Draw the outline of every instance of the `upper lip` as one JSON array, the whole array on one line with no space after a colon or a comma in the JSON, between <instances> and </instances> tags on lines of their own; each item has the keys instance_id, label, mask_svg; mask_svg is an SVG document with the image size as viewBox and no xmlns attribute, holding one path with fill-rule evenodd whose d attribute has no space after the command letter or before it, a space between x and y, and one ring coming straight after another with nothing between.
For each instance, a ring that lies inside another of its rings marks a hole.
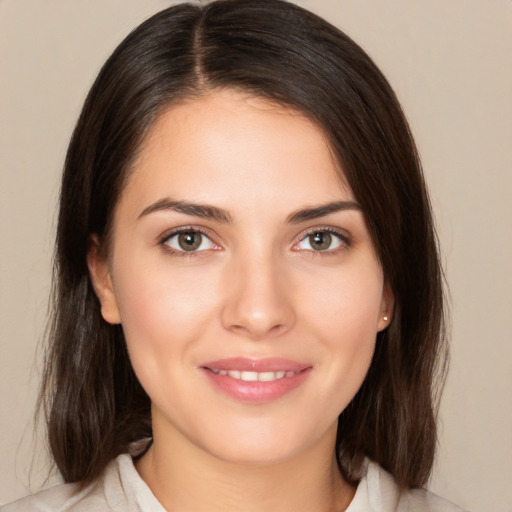
<instances>
[{"instance_id":1,"label":"upper lip","mask_svg":"<svg viewBox=\"0 0 512 512\"><path fill-rule=\"evenodd\" d=\"M311 364L307 364L291 360L280 358L268 358L254 359L242 357L237 357L233 358L229 358L212 361L201 364L200 367L212 370L232 370L257 372L288 371L299 372L312 366Z\"/></svg>"}]
</instances>

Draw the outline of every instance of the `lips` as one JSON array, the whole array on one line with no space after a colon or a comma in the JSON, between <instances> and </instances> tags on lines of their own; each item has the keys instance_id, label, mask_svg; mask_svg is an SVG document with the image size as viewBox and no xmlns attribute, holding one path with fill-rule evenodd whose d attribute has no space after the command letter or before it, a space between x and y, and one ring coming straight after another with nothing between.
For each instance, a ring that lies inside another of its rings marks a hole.
<instances>
[{"instance_id":1,"label":"lips","mask_svg":"<svg viewBox=\"0 0 512 512\"><path fill-rule=\"evenodd\" d=\"M297 372L281 370L275 372L271 371L265 372L245 371L233 370L225 370L211 369L214 373L240 380L247 382L268 382L288 377L294 376Z\"/></svg>"},{"instance_id":2,"label":"lips","mask_svg":"<svg viewBox=\"0 0 512 512\"><path fill-rule=\"evenodd\" d=\"M199 367L214 385L216 389L236 400L251 403L265 403L282 397L300 386L308 377L312 366L294 361L277 358L255 359L239 358L229 358L205 363Z\"/></svg>"},{"instance_id":3,"label":"lips","mask_svg":"<svg viewBox=\"0 0 512 512\"><path fill-rule=\"evenodd\" d=\"M200 366L213 370L227 370L261 372L291 371L296 373L311 366L310 364L305 364L287 359L277 358L251 359L249 358L229 358L205 363Z\"/></svg>"}]
</instances>

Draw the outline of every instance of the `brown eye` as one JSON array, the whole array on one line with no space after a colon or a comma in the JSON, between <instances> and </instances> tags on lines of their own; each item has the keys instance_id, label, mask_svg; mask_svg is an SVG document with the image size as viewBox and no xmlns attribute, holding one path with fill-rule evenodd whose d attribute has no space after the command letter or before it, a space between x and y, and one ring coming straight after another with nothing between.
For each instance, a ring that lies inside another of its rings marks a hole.
<instances>
[{"instance_id":1,"label":"brown eye","mask_svg":"<svg viewBox=\"0 0 512 512\"><path fill-rule=\"evenodd\" d=\"M310 245L313 250L320 251L328 250L331 246L332 240L332 235L327 232L317 232L309 235L309 239Z\"/></svg>"},{"instance_id":2,"label":"brown eye","mask_svg":"<svg viewBox=\"0 0 512 512\"><path fill-rule=\"evenodd\" d=\"M301 250L319 252L332 251L344 245L348 245L346 238L341 234L334 233L327 230L318 230L305 235L303 239L298 243L296 247Z\"/></svg>"},{"instance_id":3,"label":"brown eye","mask_svg":"<svg viewBox=\"0 0 512 512\"><path fill-rule=\"evenodd\" d=\"M178 243L181 249L185 251L193 251L197 250L200 246L202 241L202 234L195 232L189 232L185 233L178 234Z\"/></svg>"},{"instance_id":4,"label":"brown eye","mask_svg":"<svg viewBox=\"0 0 512 512\"><path fill-rule=\"evenodd\" d=\"M180 252L198 252L206 250L214 249L216 246L209 237L198 231L181 231L173 234L166 238L162 243L166 245L175 251Z\"/></svg>"}]
</instances>

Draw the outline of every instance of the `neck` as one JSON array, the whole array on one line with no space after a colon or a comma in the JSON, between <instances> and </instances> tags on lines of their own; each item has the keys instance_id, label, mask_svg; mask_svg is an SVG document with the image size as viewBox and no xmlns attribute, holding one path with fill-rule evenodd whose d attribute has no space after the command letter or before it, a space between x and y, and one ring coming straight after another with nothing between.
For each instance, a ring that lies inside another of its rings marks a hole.
<instances>
[{"instance_id":1,"label":"neck","mask_svg":"<svg viewBox=\"0 0 512 512\"><path fill-rule=\"evenodd\" d=\"M137 469L165 510L176 512L213 512L229 510L243 510L247 512L277 511L281 512L338 512L346 509L353 497L355 489L343 479L339 472L334 454L335 428L333 433L312 446L306 451L288 460L270 463L242 464L222 460L206 452L189 442L185 442L179 433L160 437L156 430L152 447L136 464Z\"/></svg>"}]
</instances>

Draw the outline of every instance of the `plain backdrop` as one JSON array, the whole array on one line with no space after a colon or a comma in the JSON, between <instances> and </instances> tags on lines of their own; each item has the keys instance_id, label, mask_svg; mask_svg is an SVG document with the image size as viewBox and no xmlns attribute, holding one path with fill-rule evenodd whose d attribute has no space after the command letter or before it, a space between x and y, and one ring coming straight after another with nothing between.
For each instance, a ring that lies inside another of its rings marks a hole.
<instances>
[{"instance_id":1,"label":"plain backdrop","mask_svg":"<svg viewBox=\"0 0 512 512\"><path fill-rule=\"evenodd\" d=\"M306 0L298 3L322 15L350 35L367 50L388 77L403 104L419 147L437 218L452 303L452 350L451 368L442 404L439 454L431 485L432 490L476 512L512 512L512 344L510 324L512 317L512 207L512 94L512 1L506 0ZM52 241L60 171L71 132L86 93L103 62L128 31L151 14L171 4L162 0L0 0L0 183L1 205L0 262L0 504L39 489L48 471L44 446L34 437L32 419L39 374L37 345L43 337L50 282Z\"/></svg>"}]
</instances>

